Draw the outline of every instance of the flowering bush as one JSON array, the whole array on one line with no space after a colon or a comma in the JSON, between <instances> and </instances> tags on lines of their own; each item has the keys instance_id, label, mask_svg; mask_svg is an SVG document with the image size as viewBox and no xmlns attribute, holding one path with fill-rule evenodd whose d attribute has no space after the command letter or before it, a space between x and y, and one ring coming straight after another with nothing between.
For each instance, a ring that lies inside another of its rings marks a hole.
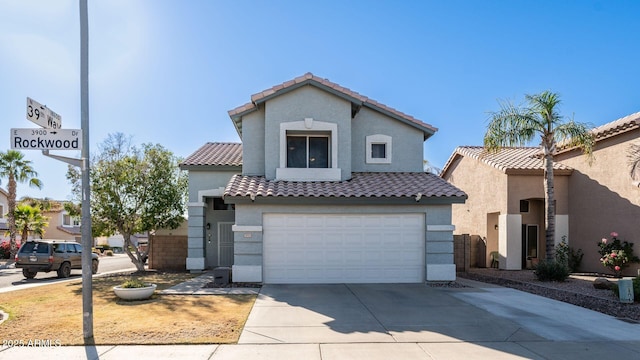
<instances>
[{"instance_id":1,"label":"flowering bush","mask_svg":"<svg viewBox=\"0 0 640 360\"><path fill-rule=\"evenodd\" d=\"M7 240L8 241L4 241L0 242L0 259L9 259L10 257L10 250L11 250L10 246L10 242ZM20 248L20 242L16 240L16 248Z\"/></svg>"},{"instance_id":2,"label":"flowering bush","mask_svg":"<svg viewBox=\"0 0 640 360\"><path fill-rule=\"evenodd\" d=\"M611 236L611 241L604 237L598 245L599 249L598 253L601 255L600 262L605 266L611 269L617 277L620 277L623 269L630 265L628 263L636 262L640 262L639 258L633 254L633 244L626 241L622 242L618 239L618 233L612 231Z\"/></svg>"},{"instance_id":3,"label":"flowering bush","mask_svg":"<svg viewBox=\"0 0 640 360\"><path fill-rule=\"evenodd\" d=\"M3 242L0 242L0 259L8 259L10 256L10 243L7 241Z\"/></svg>"}]
</instances>

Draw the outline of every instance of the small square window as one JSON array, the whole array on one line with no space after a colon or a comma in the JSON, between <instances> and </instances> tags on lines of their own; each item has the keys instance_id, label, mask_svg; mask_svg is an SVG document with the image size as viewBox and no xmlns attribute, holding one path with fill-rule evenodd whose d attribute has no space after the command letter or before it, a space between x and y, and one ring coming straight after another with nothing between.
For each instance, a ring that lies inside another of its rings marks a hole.
<instances>
[{"instance_id":1,"label":"small square window","mask_svg":"<svg viewBox=\"0 0 640 360\"><path fill-rule=\"evenodd\" d=\"M381 134L375 134L366 136L366 158L365 160L367 164L390 164L392 156L392 139L390 136Z\"/></svg>"},{"instance_id":2,"label":"small square window","mask_svg":"<svg viewBox=\"0 0 640 360\"><path fill-rule=\"evenodd\" d=\"M384 143L373 143L375 144L371 144L371 158L378 159L385 159L386 157L386 144Z\"/></svg>"},{"instance_id":3,"label":"small square window","mask_svg":"<svg viewBox=\"0 0 640 360\"><path fill-rule=\"evenodd\" d=\"M529 201L527 200L520 200L520 212L523 213L528 213L529 211Z\"/></svg>"}]
</instances>

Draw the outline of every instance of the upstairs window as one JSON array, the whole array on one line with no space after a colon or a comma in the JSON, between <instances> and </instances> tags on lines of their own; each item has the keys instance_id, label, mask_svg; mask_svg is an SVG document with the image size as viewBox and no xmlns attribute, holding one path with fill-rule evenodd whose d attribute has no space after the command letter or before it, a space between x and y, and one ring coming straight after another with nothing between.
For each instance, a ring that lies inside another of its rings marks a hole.
<instances>
[{"instance_id":1,"label":"upstairs window","mask_svg":"<svg viewBox=\"0 0 640 360\"><path fill-rule=\"evenodd\" d=\"M64 214L63 217L63 223L62 225L66 227L80 226L80 218L78 217L72 217L72 216L68 214Z\"/></svg>"},{"instance_id":2,"label":"upstairs window","mask_svg":"<svg viewBox=\"0 0 640 360\"><path fill-rule=\"evenodd\" d=\"M4 207L4 205L0 204L0 219L3 219L5 214Z\"/></svg>"},{"instance_id":3,"label":"upstairs window","mask_svg":"<svg viewBox=\"0 0 640 360\"><path fill-rule=\"evenodd\" d=\"M366 137L366 164L390 164L392 157L392 139L390 136L379 134L371 135Z\"/></svg>"},{"instance_id":4,"label":"upstairs window","mask_svg":"<svg viewBox=\"0 0 640 360\"><path fill-rule=\"evenodd\" d=\"M371 146L371 158L376 159L385 159L386 157L386 143L372 143Z\"/></svg>"},{"instance_id":5,"label":"upstairs window","mask_svg":"<svg viewBox=\"0 0 640 360\"><path fill-rule=\"evenodd\" d=\"M287 168L329 168L329 135L287 135Z\"/></svg>"},{"instance_id":6,"label":"upstairs window","mask_svg":"<svg viewBox=\"0 0 640 360\"><path fill-rule=\"evenodd\" d=\"M304 118L304 121L280 122L279 150L279 165L276 169L276 180L293 181L338 181L342 179L341 170L338 166L338 124L329 122L317 121L312 118Z\"/></svg>"}]
</instances>

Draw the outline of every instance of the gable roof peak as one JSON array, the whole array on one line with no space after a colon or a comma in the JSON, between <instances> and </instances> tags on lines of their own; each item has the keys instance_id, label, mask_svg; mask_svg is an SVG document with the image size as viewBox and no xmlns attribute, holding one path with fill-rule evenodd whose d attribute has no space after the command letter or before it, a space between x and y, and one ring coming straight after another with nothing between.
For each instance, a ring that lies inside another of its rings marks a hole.
<instances>
[{"instance_id":1,"label":"gable roof peak","mask_svg":"<svg viewBox=\"0 0 640 360\"><path fill-rule=\"evenodd\" d=\"M228 114L232 120L241 138L242 138L242 129L241 122L244 115L257 110L259 105L274 97L278 96L306 85L311 85L340 97L348 101L357 106L365 106L423 131L425 140L436 132L438 129L412 116L378 102L342 86L327 79L319 77L310 72L305 73L305 74L252 95L251 102L245 104L228 111Z\"/></svg>"}]
</instances>

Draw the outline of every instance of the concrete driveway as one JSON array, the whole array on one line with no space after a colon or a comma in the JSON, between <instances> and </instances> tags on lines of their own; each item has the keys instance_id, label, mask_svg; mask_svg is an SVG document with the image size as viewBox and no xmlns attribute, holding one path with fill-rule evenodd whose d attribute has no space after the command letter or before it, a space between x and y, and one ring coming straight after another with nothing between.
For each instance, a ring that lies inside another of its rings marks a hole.
<instances>
[{"instance_id":1,"label":"concrete driveway","mask_svg":"<svg viewBox=\"0 0 640 360\"><path fill-rule=\"evenodd\" d=\"M433 288L420 284L264 285L239 339L239 345L253 344L263 350L274 349L268 345L287 344L295 357L306 351L317 357L319 343L322 358L332 358L331 354L343 356L350 354L355 358L523 358L536 359L552 358L591 359L622 352L631 358L640 355L640 325L627 323L593 311L511 289L473 282L468 288Z\"/></svg>"},{"instance_id":2,"label":"concrete driveway","mask_svg":"<svg viewBox=\"0 0 640 360\"><path fill-rule=\"evenodd\" d=\"M256 343L336 343L478 341L504 341L511 339L532 341L541 340L539 336L527 330L510 320L496 316L473 305L456 298L448 291L419 284L342 284L338 285L264 285L239 340L239 344Z\"/></svg>"}]
</instances>

